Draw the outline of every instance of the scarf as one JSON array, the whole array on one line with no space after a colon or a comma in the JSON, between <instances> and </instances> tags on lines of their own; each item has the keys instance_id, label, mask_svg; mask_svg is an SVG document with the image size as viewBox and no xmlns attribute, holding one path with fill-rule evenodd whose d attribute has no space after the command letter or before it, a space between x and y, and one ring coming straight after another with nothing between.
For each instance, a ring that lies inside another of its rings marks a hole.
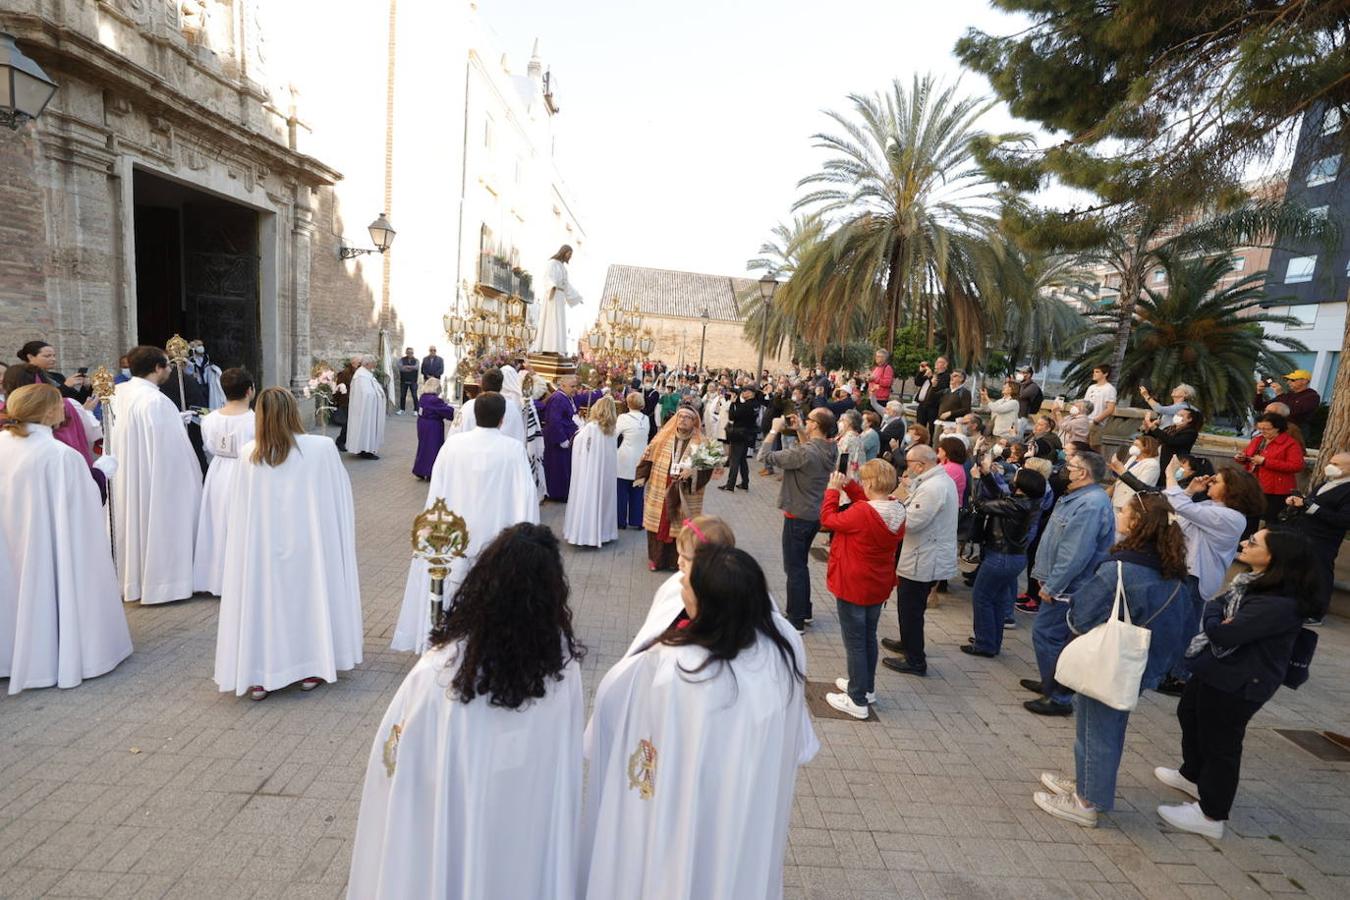
<instances>
[{"instance_id":1,"label":"scarf","mask_svg":"<svg viewBox=\"0 0 1350 900\"><path fill-rule=\"evenodd\" d=\"M1235 576L1223 598L1225 620L1232 618L1240 607L1250 586L1258 577L1257 573L1247 572ZM1216 657L1222 658L1234 652L1236 647L1221 648L1212 644L1203 629L1193 637L1185 653L1186 658L1195 658L1208 646Z\"/></svg>"}]
</instances>

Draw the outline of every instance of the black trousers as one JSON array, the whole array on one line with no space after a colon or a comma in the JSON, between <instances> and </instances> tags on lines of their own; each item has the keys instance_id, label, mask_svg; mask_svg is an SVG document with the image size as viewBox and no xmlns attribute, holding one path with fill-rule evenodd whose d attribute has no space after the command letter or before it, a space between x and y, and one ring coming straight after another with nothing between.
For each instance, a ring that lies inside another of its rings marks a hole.
<instances>
[{"instance_id":1,"label":"black trousers","mask_svg":"<svg viewBox=\"0 0 1350 900\"><path fill-rule=\"evenodd\" d=\"M399 397L399 410L404 411L406 407L405 402L407 396L411 395L413 400L414 407L416 410L418 401L417 390L417 385L416 381L410 381L400 380Z\"/></svg>"},{"instance_id":2,"label":"black trousers","mask_svg":"<svg viewBox=\"0 0 1350 900\"><path fill-rule=\"evenodd\" d=\"M735 441L728 441L728 448L729 452L728 475L725 485L729 487L734 487L739 473L741 487L748 489L749 473L748 452L751 445Z\"/></svg>"},{"instance_id":3,"label":"black trousers","mask_svg":"<svg viewBox=\"0 0 1350 900\"><path fill-rule=\"evenodd\" d=\"M913 665L920 668L926 668L924 632L925 616L929 594L936 582L932 581L921 582L900 577L897 588L897 611L900 633L900 640L907 660Z\"/></svg>"},{"instance_id":4,"label":"black trousers","mask_svg":"<svg viewBox=\"0 0 1350 900\"><path fill-rule=\"evenodd\" d=\"M1182 732L1182 756L1181 775L1199 786L1201 812L1211 819L1222 821L1228 819L1239 782L1242 750L1247 724L1262 705L1208 685L1193 676L1187 683L1176 709Z\"/></svg>"}]
</instances>

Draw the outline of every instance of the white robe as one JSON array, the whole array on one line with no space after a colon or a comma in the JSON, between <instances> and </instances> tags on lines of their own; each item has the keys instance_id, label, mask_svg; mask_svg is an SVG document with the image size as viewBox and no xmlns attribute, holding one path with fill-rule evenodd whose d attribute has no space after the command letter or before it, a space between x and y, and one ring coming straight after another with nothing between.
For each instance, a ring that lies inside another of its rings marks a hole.
<instances>
[{"instance_id":1,"label":"white robe","mask_svg":"<svg viewBox=\"0 0 1350 900\"><path fill-rule=\"evenodd\" d=\"M502 434L517 439L524 446L526 439L526 432L522 408L516 403L507 398L505 412L499 429ZM464 433L474 430L477 426L474 408L475 400L471 399L464 404L458 412L452 430L458 433Z\"/></svg>"},{"instance_id":2,"label":"white robe","mask_svg":"<svg viewBox=\"0 0 1350 900\"><path fill-rule=\"evenodd\" d=\"M124 601L154 605L190 597L193 592L193 553L202 492L202 472L175 403L161 393L158 386L142 378L135 377L117 386L110 404L114 415L109 444L110 455L119 461L118 473L112 480L112 500L116 538L116 554Z\"/></svg>"},{"instance_id":3,"label":"white robe","mask_svg":"<svg viewBox=\"0 0 1350 900\"><path fill-rule=\"evenodd\" d=\"M573 545L601 547L605 542L617 539L617 434L604 434L596 422L588 422L572 441L571 478L563 531L564 540Z\"/></svg>"},{"instance_id":4,"label":"white robe","mask_svg":"<svg viewBox=\"0 0 1350 900\"><path fill-rule=\"evenodd\" d=\"M469 532L465 558L452 560L444 588L443 606L448 607L478 553L506 527L522 522L539 523L539 501L533 476L519 442L492 428L477 428L468 433L449 435L440 449L431 476L425 508L429 508L437 498L444 498L449 509L464 518ZM426 561L415 557L410 562L403 601L391 646L395 650L423 652L430 627L430 578Z\"/></svg>"},{"instance_id":5,"label":"white robe","mask_svg":"<svg viewBox=\"0 0 1350 900\"><path fill-rule=\"evenodd\" d=\"M116 581L100 494L83 457L53 437L50 428L30 424L27 438L0 432L0 572L0 678L9 677L8 694L55 685L66 689L111 670L132 653L131 639Z\"/></svg>"},{"instance_id":6,"label":"white robe","mask_svg":"<svg viewBox=\"0 0 1350 900\"><path fill-rule=\"evenodd\" d=\"M551 259L545 267L539 295L542 306L537 322L537 334L530 348L530 353L555 353L565 356L573 355L568 345L566 319L566 308L580 305L584 301L579 292L571 285L566 265L559 260Z\"/></svg>"},{"instance_id":7,"label":"white robe","mask_svg":"<svg viewBox=\"0 0 1350 900\"><path fill-rule=\"evenodd\" d=\"M359 366L353 376L349 390L348 417L346 447L349 453L378 453L384 439L386 418L386 399L380 384L370 370Z\"/></svg>"},{"instance_id":8,"label":"white robe","mask_svg":"<svg viewBox=\"0 0 1350 900\"><path fill-rule=\"evenodd\" d=\"M446 694L457 665L457 644L428 651L414 666L390 704L374 740L365 779L352 854L348 896L354 900L402 900L406 898L574 898L575 864L579 827L582 773L581 745L585 706L579 665L574 660L565 668L562 681L547 681L547 695L515 711L492 706L482 695L466 704ZM396 725L399 731L392 747L389 739Z\"/></svg>"},{"instance_id":9,"label":"white robe","mask_svg":"<svg viewBox=\"0 0 1350 900\"><path fill-rule=\"evenodd\" d=\"M703 648L657 645L617 663L599 684L586 737L588 769L579 879L580 890L588 898L772 898L782 896L782 874L796 773L819 749L805 705L804 685L793 681L776 648L762 635L752 647L740 653L728 668L715 664L695 675L680 674L698 667L707 657ZM792 646L800 668L805 669L801 640L785 621L775 615L775 624ZM652 791L646 799L640 790L644 782Z\"/></svg>"},{"instance_id":10,"label":"white robe","mask_svg":"<svg viewBox=\"0 0 1350 900\"><path fill-rule=\"evenodd\" d=\"M214 679L221 690L243 695L254 684L273 691L312 676L333 683L338 671L348 670L362 662L363 632L355 542L355 517L350 482L332 439L317 435L296 435L297 446L279 467L251 463L252 441L240 449L240 459L229 488L234 497L230 507L216 649Z\"/></svg>"},{"instance_id":11,"label":"white robe","mask_svg":"<svg viewBox=\"0 0 1350 900\"><path fill-rule=\"evenodd\" d=\"M703 427L705 435L711 439L719 441L726 441L725 431L726 425L725 412L729 407L729 403L719 392L705 397L703 411Z\"/></svg>"},{"instance_id":12,"label":"white robe","mask_svg":"<svg viewBox=\"0 0 1350 900\"><path fill-rule=\"evenodd\" d=\"M683 573L677 571L658 587L646 618L624 655L631 656L635 654L670 627L684 610L682 594L683 586Z\"/></svg>"},{"instance_id":13,"label":"white robe","mask_svg":"<svg viewBox=\"0 0 1350 900\"><path fill-rule=\"evenodd\" d=\"M224 572L225 536L232 495L230 491L232 477L237 466L240 448L254 439L256 416L251 412L230 416L215 411L203 418L201 425L204 450L211 458L204 485L200 515L198 519L193 567L195 590L220 596Z\"/></svg>"}]
</instances>

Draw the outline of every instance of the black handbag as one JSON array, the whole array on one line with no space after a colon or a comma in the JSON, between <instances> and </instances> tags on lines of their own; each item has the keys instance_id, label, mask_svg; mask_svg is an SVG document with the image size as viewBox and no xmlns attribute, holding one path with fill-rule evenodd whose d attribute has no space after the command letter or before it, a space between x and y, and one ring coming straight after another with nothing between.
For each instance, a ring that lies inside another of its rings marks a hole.
<instances>
[{"instance_id":1,"label":"black handbag","mask_svg":"<svg viewBox=\"0 0 1350 900\"><path fill-rule=\"evenodd\" d=\"M1295 690L1308 680L1310 667L1318 642L1318 633L1308 628L1301 628L1295 639L1288 668L1281 684Z\"/></svg>"}]
</instances>

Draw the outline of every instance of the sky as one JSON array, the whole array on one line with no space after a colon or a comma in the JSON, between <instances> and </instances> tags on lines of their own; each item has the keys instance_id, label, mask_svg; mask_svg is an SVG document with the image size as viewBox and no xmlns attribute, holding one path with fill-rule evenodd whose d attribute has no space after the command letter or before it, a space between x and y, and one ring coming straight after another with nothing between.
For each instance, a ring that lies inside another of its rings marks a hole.
<instances>
[{"instance_id":1,"label":"sky","mask_svg":"<svg viewBox=\"0 0 1350 900\"><path fill-rule=\"evenodd\" d=\"M738 276L777 222L790 220L800 178L818 169L823 153L812 148L811 135L831 128L821 110L846 108L848 94L887 90L892 81L930 72L980 97L993 94L983 77L963 69L951 51L968 27L1008 34L1018 21L991 9L987 0L736 0L657 3L652 0L479 0L480 17L496 32L502 49L522 66L536 37L545 66L553 71L561 110L556 121L558 162L590 240L586 271L602 274L612 262ZM999 107L987 114L986 130L1032 130Z\"/></svg>"}]
</instances>

